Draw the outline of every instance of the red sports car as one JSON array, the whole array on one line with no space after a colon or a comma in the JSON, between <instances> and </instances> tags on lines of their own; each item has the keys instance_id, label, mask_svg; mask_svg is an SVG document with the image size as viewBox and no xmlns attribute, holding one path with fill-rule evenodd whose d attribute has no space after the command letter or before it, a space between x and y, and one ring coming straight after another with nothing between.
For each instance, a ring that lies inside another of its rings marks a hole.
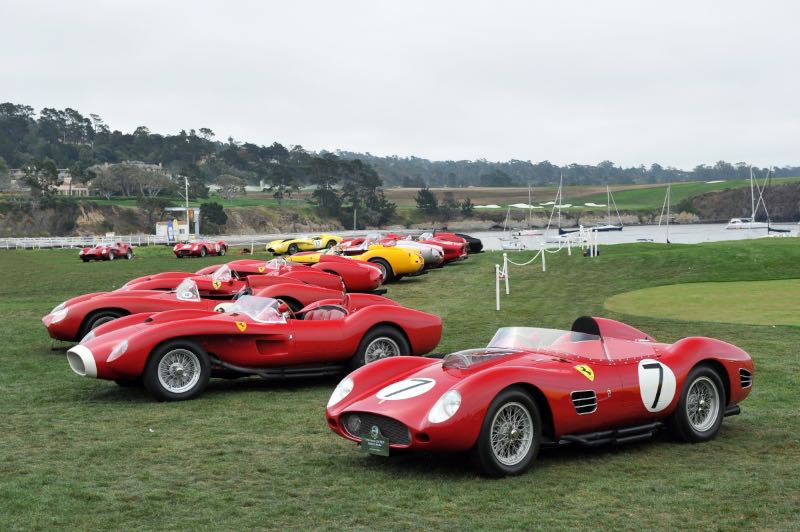
<instances>
[{"instance_id":1,"label":"red sports car","mask_svg":"<svg viewBox=\"0 0 800 532\"><path fill-rule=\"evenodd\" d=\"M477 468L487 476L519 475L529 468L541 447L572 443L590 446L639 441L668 426L685 442L708 441L718 433L724 416L739 414L739 404L751 391L755 367L749 355L736 346L711 338L689 337L672 344L659 343L645 333L617 321L583 316L575 321L570 331L522 327L500 328L486 348L455 352L440 360L401 357L380 362L353 372L338 385L327 404L327 422L334 432L361 445L363 451L388 455L390 448L429 451L470 451Z\"/></svg>"},{"instance_id":2,"label":"red sports car","mask_svg":"<svg viewBox=\"0 0 800 532\"><path fill-rule=\"evenodd\" d=\"M100 244L94 247L83 247L79 253L79 257L83 262L87 262L91 260L113 260L116 258L132 259L134 255L132 247L128 244L118 242L113 244Z\"/></svg>"},{"instance_id":3,"label":"red sports car","mask_svg":"<svg viewBox=\"0 0 800 532\"><path fill-rule=\"evenodd\" d=\"M290 263L281 258L268 261L249 259L241 259L227 263L230 274L234 279L243 280L250 276L277 276L297 279L308 283L326 287L343 282L348 292L369 292L377 290L383 280L381 269L370 263L359 261L334 261L323 264L306 265L297 263ZM186 277L194 278L205 275L222 275L221 265L213 265L199 270L194 274L187 272L164 272L134 279L126 283L121 289L154 289L158 290L173 289ZM336 280L330 277L336 275Z\"/></svg>"},{"instance_id":4,"label":"red sports car","mask_svg":"<svg viewBox=\"0 0 800 532\"><path fill-rule=\"evenodd\" d=\"M241 296L225 314L207 311L179 310L151 315L141 314L126 317L103 326L67 352L69 365L77 375L114 380L126 385L142 379L144 386L157 398L163 400L191 399L203 391L211 376L240 376L255 375L267 378L323 376L338 373L345 367L358 367L383 358L401 355L422 355L436 347L441 335L441 320L436 316L403 307L383 297L369 294L355 294L314 304L295 314L282 307L282 303L270 297Z\"/></svg>"},{"instance_id":5,"label":"red sports car","mask_svg":"<svg viewBox=\"0 0 800 532\"><path fill-rule=\"evenodd\" d=\"M227 243L223 241L212 242L199 240L195 241L179 243L174 246L173 251L177 258L181 258L189 256L202 257L209 255L215 255L222 256L226 254L228 249Z\"/></svg>"},{"instance_id":6,"label":"red sports car","mask_svg":"<svg viewBox=\"0 0 800 532\"><path fill-rule=\"evenodd\" d=\"M91 293L73 298L60 304L44 317L42 321L53 339L68 341L78 341L92 330L100 325L127 315L148 312L157 312L179 309L212 311L217 308L224 309L227 303L221 303L220 299L230 300L240 295L252 293L283 300L295 309L300 309L320 299L342 298L344 293L341 287L336 290L295 282L288 282L256 289L249 287L244 289L238 294L230 295L226 298L202 298L197 285L193 279L184 279L174 292L147 290L137 290Z\"/></svg>"},{"instance_id":7,"label":"red sports car","mask_svg":"<svg viewBox=\"0 0 800 532\"><path fill-rule=\"evenodd\" d=\"M468 256L468 246L464 238L459 242L436 237L431 233L424 233L417 238L418 242L441 247L444 252L444 263L446 264L458 260L465 260Z\"/></svg>"}]
</instances>

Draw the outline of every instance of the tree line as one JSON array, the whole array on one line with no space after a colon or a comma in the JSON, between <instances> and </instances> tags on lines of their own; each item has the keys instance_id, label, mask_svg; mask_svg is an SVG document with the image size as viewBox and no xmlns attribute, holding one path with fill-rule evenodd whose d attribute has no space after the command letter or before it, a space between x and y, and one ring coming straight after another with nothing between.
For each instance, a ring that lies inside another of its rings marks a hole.
<instances>
[{"instance_id":1,"label":"tree line","mask_svg":"<svg viewBox=\"0 0 800 532\"><path fill-rule=\"evenodd\" d=\"M160 135L141 125L131 133L113 130L96 114L85 116L73 109L44 108L37 114L32 106L0 102L0 178L8 176L8 167L25 169L27 183L34 192L48 198L58 184L56 168L67 168L75 179L89 184L95 194L108 198L119 196L143 198L153 205L156 199L173 197L181 193L184 176L188 182L190 198L208 198L210 184L219 185L221 196L231 198L242 192L247 185L261 185L280 202L296 193L301 186L313 186L312 200L321 215L339 218L346 225L351 224L356 210L359 226L383 224L394 215L395 205L386 199L381 189L383 182L375 170L368 164L358 159L343 159L332 153L311 153L299 146L286 147L277 142L267 146L230 139L218 141L210 128L183 130L174 135ZM156 169L128 161L136 161L160 166Z\"/></svg>"},{"instance_id":2,"label":"tree line","mask_svg":"<svg viewBox=\"0 0 800 532\"><path fill-rule=\"evenodd\" d=\"M378 156L337 150L338 155L344 159L359 159L373 166L387 185L417 188L426 187L449 187L454 188L470 186L491 187L532 186L544 186L557 184L562 173L568 185L629 184L645 184L690 181L748 179L750 165L744 162L730 163L721 160L712 165L698 165L691 172L654 163L649 166L621 167L610 161L603 161L595 165L572 164L561 166L545 161L534 163L530 161L512 160L504 162L491 162L486 160L434 161L418 157ZM788 166L774 169L774 177L800 176L800 167ZM765 173L767 169L758 169L759 173Z\"/></svg>"}]
</instances>

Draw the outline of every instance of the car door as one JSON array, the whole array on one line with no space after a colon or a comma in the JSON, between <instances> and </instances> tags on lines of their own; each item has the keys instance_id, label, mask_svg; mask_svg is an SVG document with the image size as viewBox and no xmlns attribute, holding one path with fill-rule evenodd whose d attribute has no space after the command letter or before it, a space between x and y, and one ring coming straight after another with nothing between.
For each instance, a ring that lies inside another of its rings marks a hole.
<instances>
[{"instance_id":1,"label":"car door","mask_svg":"<svg viewBox=\"0 0 800 532\"><path fill-rule=\"evenodd\" d=\"M337 362L352 356L347 347L343 344L345 320L341 319L291 320L294 327L294 357L295 363L322 363Z\"/></svg>"}]
</instances>

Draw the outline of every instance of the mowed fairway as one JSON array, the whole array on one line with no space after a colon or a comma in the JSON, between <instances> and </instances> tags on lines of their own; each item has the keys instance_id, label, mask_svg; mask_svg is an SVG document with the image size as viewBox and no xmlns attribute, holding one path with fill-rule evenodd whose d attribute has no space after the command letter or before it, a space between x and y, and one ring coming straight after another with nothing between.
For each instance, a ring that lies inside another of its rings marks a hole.
<instances>
[{"instance_id":1,"label":"mowed fairway","mask_svg":"<svg viewBox=\"0 0 800 532\"><path fill-rule=\"evenodd\" d=\"M546 274L536 265L510 270L511 296L503 296L503 311L494 311L494 264L502 259L499 253L484 253L465 262L390 286L389 295L404 304L442 315L445 328L440 350L448 351L484 345L498 326L515 324L568 328L575 316L593 314L623 319L667 343L688 335L712 336L734 343L751 353L756 363L754 389L738 417L726 418L718 439L698 445L678 444L665 432L651 442L595 449L565 448L542 452L528 475L492 481L477 476L464 456L399 455L384 459L362 455L354 445L330 433L322 413L337 379L274 383L253 379L214 381L197 401L158 404L142 391L75 376L68 367L63 350L54 351L39 318L62 300L85 292L115 288L134 276L163 270L196 269L221 259L176 261L165 248L139 250L140 259L81 265L75 250L0 251L0 365L0 522L3 529L311 529L534 529L797 529L800 525L800 374L797 369L800 327L686 321L628 315L603 309L608 297L634 290L678 283L800 278L800 243L795 239L768 239L692 246L638 244L603 247L599 258L550 254ZM529 253L513 255L520 263Z\"/></svg>"},{"instance_id":2,"label":"mowed fairway","mask_svg":"<svg viewBox=\"0 0 800 532\"><path fill-rule=\"evenodd\" d=\"M607 309L622 313L660 318L762 325L787 325L800 326L800 279L707 283L691 283L647 288L613 296L604 304Z\"/></svg>"}]
</instances>

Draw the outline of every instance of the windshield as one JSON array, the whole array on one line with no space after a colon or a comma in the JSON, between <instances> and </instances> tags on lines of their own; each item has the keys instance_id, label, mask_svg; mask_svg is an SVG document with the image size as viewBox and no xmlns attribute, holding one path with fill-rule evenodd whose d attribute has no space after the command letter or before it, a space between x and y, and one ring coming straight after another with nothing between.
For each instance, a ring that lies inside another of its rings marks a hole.
<instances>
[{"instance_id":1,"label":"windshield","mask_svg":"<svg viewBox=\"0 0 800 532\"><path fill-rule=\"evenodd\" d=\"M433 234L431 233L422 233L418 238L418 240L422 241L423 240L428 240L433 238Z\"/></svg>"},{"instance_id":2,"label":"windshield","mask_svg":"<svg viewBox=\"0 0 800 532\"><path fill-rule=\"evenodd\" d=\"M178 286L175 293L178 300L187 301L200 301L199 291L195 282L195 281L190 278L185 278Z\"/></svg>"},{"instance_id":3,"label":"windshield","mask_svg":"<svg viewBox=\"0 0 800 532\"><path fill-rule=\"evenodd\" d=\"M515 352L514 350L504 349L473 349L465 350L449 354L444 358L443 367L448 368L465 369L477 364L485 362Z\"/></svg>"},{"instance_id":4,"label":"windshield","mask_svg":"<svg viewBox=\"0 0 800 532\"><path fill-rule=\"evenodd\" d=\"M227 264L223 264L212 274L211 279L217 281L227 282L227 281L231 280L232 276L231 269Z\"/></svg>"},{"instance_id":5,"label":"windshield","mask_svg":"<svg viewBox=\"0 0 800 532\"><path fill-rule=\"evenodd\" d=\"M286 321L282 314L278 310L280 302L272 298L262 297L247 295L243 295L236 300L232 307L228 310L228 314L243 314L260 323L285 323Z\"/></svg>"},{"instance_id":6,"label":"windshield","mask_svg":"<svg viewBox=\"0 0 800 532\"><path fill-rule=\"evenodd\" d=\"M552 329L525 327L505 327L499 329L486 347L491 348L531 350L544 350L560 352L595 358L605 358L603 347L599 336L585 333Z\"/></svg>"},{"instance_id":7,"label":"windshield","mask_svg":"<svg viewBox=\"0 0 800 532\"><path fill-rule=\"evenodd\" d=\"M267 270L279 270L287 265L287 261L282 258L276 258L265 262L264 267Z\"/></svg>"}]
</instances>

